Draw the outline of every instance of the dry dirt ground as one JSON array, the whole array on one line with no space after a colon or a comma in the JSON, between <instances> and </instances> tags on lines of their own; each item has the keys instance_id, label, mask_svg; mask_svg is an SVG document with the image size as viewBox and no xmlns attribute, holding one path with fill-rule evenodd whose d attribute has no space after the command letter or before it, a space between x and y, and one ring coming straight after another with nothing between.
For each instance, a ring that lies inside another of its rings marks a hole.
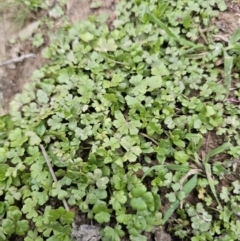
<instances>
[{"instance_id":1,"label":"dry dirt ground","mask_svg":"<svg viewBox=\"0 0 240 241\"><path fill-rule=\"evenodd\" d=\"M12 20L15 14L15 10L14 8L1 11L1 5L2 1L13 1L11 0L0 0L0 115L8 112L9 103L15 95L21 91L25 83L31 81L31 77L34 70L41 67L47 61L41 57L41 52L44 46L40 48L34 48L31 43L31 36L37 31L39 24L39 18L50 13L46 10L45 10L35 15L31 13L23 28L19 29ZM90 8L91 0L69 0L66 7L66 12L71 22L73 22L86 19L89 15L96 14L108 13L110 22L114 20L114 10L116 3L120 0L102 0L102 6L99 8L94 10ZM228 8L218 19L213 20L215 24L219 27L220 32L214 37L223 41L223 42L227 42L232 33L240 27L240 1L235 2L231 0L226 0ZM223 142L214 133L210 133L205 139L205 143L203 147L207 153L209 149L213 149ZM149 237L149 240L162 241L170 241L171 237L160 230L156 230L153 238ZM26 58L21 62L13 63L2 66L5 61L21 57L28 54L35 54L35 58ZM79 214L77 216L79 225L85 223L86 217ZM24 36L28 36L27 41L21 41L20 38ZM59 26L60 22L56 19L55 23L55 27ZM17 39L14 45L9 42L13 39ZM55 0L50 1L50 6Z\"/></svg>"}]
</instances>

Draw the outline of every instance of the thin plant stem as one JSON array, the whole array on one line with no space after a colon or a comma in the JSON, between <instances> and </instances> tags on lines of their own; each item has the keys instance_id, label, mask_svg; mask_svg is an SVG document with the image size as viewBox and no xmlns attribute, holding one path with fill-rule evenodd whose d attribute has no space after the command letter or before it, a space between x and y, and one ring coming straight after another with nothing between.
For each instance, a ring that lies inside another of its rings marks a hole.
<instances>
[{"instance_id":1,"label":"thin plant stem","mask_svg":"<svg viewBox=\"0 0 240 241\"><path fill-rule=\"evenodd\" d=\"M55 182L57 182L58 181L55 174L50 162L49 158L43 145L40 144L40 147L43 155L47 164L52 177ZM62 201L65 209L68 211L70 210L70 209L66 200L67 199L63 199Z\"/></svg>"},{"instance_id":2,"label":"thin plant stem","mask_svg":"<svg viewBox=\"0 0 240 241\"><path fill-rule=\"evenodd\" d=\"M140 133L141 135L151 140L154 144L158 145L158 142L154 140L154 139L143 133Z\"/></svg>"}]
</instances>

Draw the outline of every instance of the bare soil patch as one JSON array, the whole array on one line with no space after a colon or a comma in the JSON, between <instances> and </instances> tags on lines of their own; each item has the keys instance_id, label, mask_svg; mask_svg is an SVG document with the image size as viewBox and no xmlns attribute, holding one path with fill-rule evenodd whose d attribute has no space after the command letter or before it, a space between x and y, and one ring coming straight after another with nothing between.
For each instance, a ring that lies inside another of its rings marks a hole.
<instances>
[{"instance_id":1,"label":"bare soil patch","mask_svg":"<svg viewBox=\"0 0 240 241\"><path fill-rule=\"evenodd\" d=\"M88 16L93 15L100 15L104 13L106 13L110 15L109 19L111 22L114 18L114 10L116 5L119 0L101 0L99 6L100 7L92 8L91 5L91 1L87 0L69 0L67 4L67 14L70 18L72 22L78 21L80 20L81 21L87 18Z\"/></svg>"},{"instance_id":2,"label":"bare soil patch","mask_svg":"<svg viewBox=\"0 0 240 241\"><path fill-rule=\"evenodd\" d=\"M228 42L229 39L232 34L239 28L240 28L240 2L235 2L231 0L225 0L225 1L227 5L227 10L221 13L220 14L218 18L213 20L213 24L217 26L219 30L219 32L218 34L214 36L214 38L225 42Z\"/></svg>"}]
</instances>

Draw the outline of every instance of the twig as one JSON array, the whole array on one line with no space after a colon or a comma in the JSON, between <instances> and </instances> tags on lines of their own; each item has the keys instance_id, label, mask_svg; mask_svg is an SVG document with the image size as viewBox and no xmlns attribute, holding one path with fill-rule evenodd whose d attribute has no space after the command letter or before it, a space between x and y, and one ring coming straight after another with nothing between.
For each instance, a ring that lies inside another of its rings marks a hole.
<instances>
[{"instance_id":1,"label":"twig","mask_svg":"<svg viewBox=\"0 0 240 241\"><path fill-rule=\"evenodd\" d=\"M214 38L220 39L228 43L229 42L228 38L221 35L213 35Z\"/></svg>"},{"instance_id":2,"label":"twig","mask_svg":"<svg viewBox=\"0 0 240 241\"><path fill-rule=\"evenodd\" d=\"M240 102L239 100L233 98L229 98L224 100L225 102L229 102L235 104L239 104Z\"/></svg>"},{"instance_id":3,"label":"twig","mask_svg":"<svg viewBox=\"0 0 240 241\"><path fill-rule=\"evenodd\" d=\"M121 65L129 65L127 63L116 61L108 57L104 54L100 55L104 58L106 58L108 60Z\"/></svg>"},{"instance_id":4,"label":"twig","mask_svg":"<svg viewBox=\"0 0 240 241\"><path fill-rule=\"evenodd\" d=\"M25 12L26 10L27 14L29 14L33 19L37 20L37 18L27 9L24 5L20 3L20 5L24 10Z\"/></svg>"},{"instance_id":5,"label":"twig","mask_svg":"<svg viewBox=\"0 0 240 241\"><path fill-rule=\"evenodd\" d=\"M40 144L40 147L46 162L48 166L50 172L54 181L56 182L58 181L52 167L48 156L43 145ZM67 211L70 211L70 209L67 202L66 203L66 199L63 199L62 201L64 206Z\"/></svg>"},{"instance_id":6,"label":"twig","mask_svg":"<svg viewBox=\"0 0 240 241\"><path fill-rule=\"evenodd\" d=\"M197 174L203 170L199 169L191 169L187 174L180 179L180 190L181 190L183 189L183 185L185 181L186 181L188 177L192 175ZM183 200L181 200L180 205L180 209L182 209L183 205Z\"/></svg>"},{"instance_id":7,"label":"twig","mask_svg":"<svg viewBox=\"0 0 240 241\"><path fill-rule=\"evenodd\" d=\"M180 186L181 184L180 190L182 190L184 182L186 181L189 176L196 174L200 172L202 172L202 170L200 169L190 169L192 170L188 171L188 173L181 178L180 181Z\"/></svg>"},{"instance_id":8,"label":"twig","mask_svg":"<svg viewBox=\"0 0 240 241\"><path fill-rule=\"evenodd\" d=\"M25 59L29 58L33 58L37 55L33 54L28 54L24 55L20 57L15 58L10 60L4 61L6 62L1 62L0 65L0 67L10 64L20 62L24 60Z\"/></svg>"},{"instance_id":9,"label":"twig","mask_svg":"<svg viewBox=\"0 0 240 241\"><path fill-rule=\"evenodd\" d=\"M158 145L158 142L154 140L154 139L143 133L140 133L141 135L151 140L154 144Z\"/></svg>"},{"instance_id":10,"label":"twig","mask_svg":"<svg viewBox=\"0 0 240 241\"><path fill-rule=\"evenodd\" d=\"M230 5L229 8L237 13L237 14L235 15L240 16L240 10L237 9Z\"/></svg>"},{"instance_id":11,"label":"twig","mask_svg":"<svg viewBox=\"0 0 240 241\"><path fill-rule=\"evenodd\" d=\"M199 30L200 35L204 41L206 45L207 44L208 45L209 44L208 41L201 28L197 29Z\"/></svg>"}]
</instances>

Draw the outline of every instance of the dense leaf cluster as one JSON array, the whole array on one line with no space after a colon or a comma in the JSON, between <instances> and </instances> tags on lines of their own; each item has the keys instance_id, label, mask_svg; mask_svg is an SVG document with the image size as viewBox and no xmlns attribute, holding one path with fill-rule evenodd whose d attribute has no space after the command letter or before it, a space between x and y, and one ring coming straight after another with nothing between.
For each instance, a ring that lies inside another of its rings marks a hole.
<instances>
[{"instance_id":1,"label":"dense leaf cluster","mask_svg":"<svg viewBox=\"0 0 240 241\"><path fill-rule=\"evenodd\" d=\"M214 64L217 59L223 56L223 46L209 39L203 45L194 43L202 34L201 28L207 28L212 17L225 8L223 1L153 1L123 1L117 5L114 29L110 31L105 22L105 16L97 18L92 17L88 21L64 26L51 36L51 44L43 53L45 57L50 59L49 64L34 73L34 81L26 85L22 94L18 95L12 103L11 117L6 116L1 119L1 130L7 132L9 136L2 136L0 167L0 240L7 240L13 235L25 236L26 241L35 240L39 241L70 240L71 226L74 214L63 209L60 202L52 201L66 199L70 207L75 207L100 224L104 224L103 240L116 241L128 234L132 241L146 240L145 232L151 232L153 227L161 225L169 220L169 229L177 236L194 240L213 240L213 237L225 237L218 240L239 240L239 223L233 214L233 210L239 197L228 199L229 192L239 193L239 182L235 181L229 189L224 187L220 196L221 202L226 204L223 209L214 202L216 181L209 183L212 172L220 179L229 169L216 161L211 168L207 164L209 158L225 150L226 146L216 150L208 159L199 155L204 135L212 131L222 134L231 142L229 156L239 157L238 136L237 117L240 109L228 102L224 102L229 93L224 82L219 80L225 75ZM164 215L165 195L175 210L196 184L199 194L197 207L188 204L177 212L180 221L172 226L171 212ZM44 146L48 153L58 181L53 181L39 144ZM208 173L197 179L194 175L194 182L183 183L197 166ZM209 213L207 206L213 207L219 212ZM206 161L205 166L201 164L201 159ZM234 123L235 128L227 128ZM161 21L155 21L154 16Z\"/></svg>"}]
</instances>

